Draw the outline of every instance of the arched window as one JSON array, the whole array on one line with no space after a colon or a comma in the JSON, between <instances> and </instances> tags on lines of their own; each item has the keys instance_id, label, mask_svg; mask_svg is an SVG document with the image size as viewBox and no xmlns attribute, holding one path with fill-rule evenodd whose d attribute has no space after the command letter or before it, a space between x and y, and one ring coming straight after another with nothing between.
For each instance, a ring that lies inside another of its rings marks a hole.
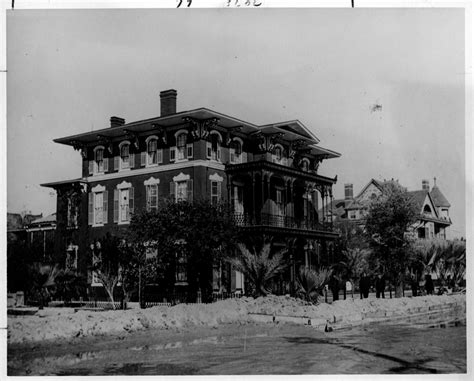
<instances>
[{"instance_id":1,"label":"arched window","mask_svg":"<svg viewBox=\"0 0 474 381\"><path fill-rule=\"evenodd\" d=\"M301 163L301 170L307 172L309 169L309 160L306 158L304 158Z\"/></svg>"},{"instance_id":2,"label":"arched window","mask_svg":"<svg viewBox=\"0 0 474 381\"><path fill-rule=\"evenodd\" d=\"M210 140L207 144L207 158L212 160L219 161L221 160L221 154L220 150L222 139L221 135L216 131L212 131L209 138Z\"/></svg>"},{"instance_id":3,"label":"arched window","mask_svg":"<svg viewBox=\"0 0 474 381\"><path fill-rule=\"evenodd\" d=\"M241 163L242 161L242 156L241 158L242 152L242 144L240 140L235 139L231 141L230 148L230 162L233 163Z\"/></svg>"},{"instance_id":4,"label":"arched window","mask_svg":"<svg viewBox=\"0 0 474 381\"><path fill-rule=\"evenodd\" d=\"M95 161L95 172L98 173L103 173L104 171L104 148L102 147L97 147L94 154L95 155L94 159Z\"/></svg>"},{"instance_id":5,"label":"arched window","mask_svg":"<svg viewBox=\"0 0 474 381\"><path fill-rule=\"evenodd\" d=\"M282 148L280 146L276 146L278 147L275 147L274 154L277 161L281 161L282 157Z\"/></svg>"},{"instance_id":6,"label":"arched window","mask_svg":"<svg viewBox=\"0 0 474 381\"><path fill-rule=\"evenodd\" d=\"M130 144L127 142L120 145L120 167L121 169L125 169L130 168Z\"/></svg>"},{"instance_id":7,"label":"arched window","mask_svg":"<svg viewBox=\"0 0 474 381\"><path fill-rule=\"evenodd\" d=\"M177 158L178 160L182 160L185 159L186 149L186 147L187 133L182 133L178 134L176 138L177 144L176 142L177 152Z\"/></svg>"},{"instance_id":8,"label":"arched window","mask_svg":"<svg viewBox=\"0 0 474 381\"><path fill-rule=\"evenodd\" d=\"M423 211L426 215L427 214L431 215L432 213L432 211L429 205L425 205Z\"/></svg>"},{"instance_id":9,"label":"arched window","mask_svg":"<svg viewBox=\"0 0 474 381\"><path fill-rule=\"evenodd\" d=\"M157 150L157 139L155 138L151 138L153 139L148 140L147 147L147 164L150 165L156 164L158 163Z\"/></svg>"}]
</instances>

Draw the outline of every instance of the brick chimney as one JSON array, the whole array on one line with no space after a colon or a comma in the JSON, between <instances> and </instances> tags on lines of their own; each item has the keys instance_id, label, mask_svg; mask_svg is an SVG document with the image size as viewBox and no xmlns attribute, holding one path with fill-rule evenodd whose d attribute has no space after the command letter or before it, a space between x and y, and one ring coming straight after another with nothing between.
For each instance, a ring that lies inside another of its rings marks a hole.
<instances>
[{"instance_id":1,"label":"brick chimney","mask_svg":"<svg viewBox=\"0 0 474 381\"><path fill-rule=\"evenodd\" d=\"M160 94L161 116L166 116L171 115L176 113L176 107L177 91L173 89L168 89L170 90L161 91Z\"/></svg>"},{"instance_id":2,"label":"brick chimney","mask_svg":"<svg viewBox=\"0 0 474 381\"><path fill-rule=\"evenodd\" d=\"M348 200L353 199L353 184L346 184L344 185L345 189L345 199Z\"/></svg>"},{"instance_id":3,"label":"brick chimney","mask_svg":"<svg viewBox=\"0 0 474 381\"><path fill-rule=\"evenodd\" d=\"M110 127L116 127L123 126L125 123L125 119L116 116L112 116L110 119Z\"/></svg>"},{"instance_id":4,"label":"brick chimney","mask_svg":"<svg viewBox=\"0 0 474 381\"><path fill-rule=\"evenodd\" d=\"M428 191L428 193L430 189L429 180L424 179L423 181L422 179L422 190Z\"/></svg>"}]
</instances>

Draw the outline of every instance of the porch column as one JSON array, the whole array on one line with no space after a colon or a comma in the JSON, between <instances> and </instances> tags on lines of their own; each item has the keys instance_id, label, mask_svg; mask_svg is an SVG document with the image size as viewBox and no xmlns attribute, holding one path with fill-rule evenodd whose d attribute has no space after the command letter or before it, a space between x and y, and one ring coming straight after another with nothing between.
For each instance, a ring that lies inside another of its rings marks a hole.
<instances>
[{"instance_id":1,"label":"porch column","mask_svg":"<svg viewBox=\"0 0 474 381\"><path fill-rule=\"evenodd\" d=\"M252 213L252 224L255 224L256 222L255 215L256 217L256 203L255 198L256 200L255 187L255 172L252 172L251 176L252 182L252 208L253 206Z\"/></svg>"},{"instance_id":2,"label":"porch column","mask_svg":"<svg viewBox=\"0 0 474 381\"><path fill-rule=\"evenodd\" d=\"M227 175L227 197L228 205L231 206L232 206L232 202L231 195L232 179L232 175Z\"/></svg>"}]
</instances>

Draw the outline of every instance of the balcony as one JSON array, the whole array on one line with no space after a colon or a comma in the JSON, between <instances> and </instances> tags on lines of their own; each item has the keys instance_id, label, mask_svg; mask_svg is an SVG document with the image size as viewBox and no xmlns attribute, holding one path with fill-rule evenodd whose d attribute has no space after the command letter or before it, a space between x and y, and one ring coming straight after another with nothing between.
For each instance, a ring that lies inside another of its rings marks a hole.
<instances>
[{"instance_id":1,"label":"balcony","mask_svg":"<svg viewBox=\"0 0 474 381\"><path fill-rule=\"evenodd\" d=\"M254 219L253 217L246 213L234 213L234 221L237 226L248 229L258 229L272 231L279 231L291 232L297 235L325 236L333 238L337 236L338 234L334 232L330 223L323 223L308 219L296 219L295 217L278 215L266 213L257 213Z\"/></svg>"}]
</instances>

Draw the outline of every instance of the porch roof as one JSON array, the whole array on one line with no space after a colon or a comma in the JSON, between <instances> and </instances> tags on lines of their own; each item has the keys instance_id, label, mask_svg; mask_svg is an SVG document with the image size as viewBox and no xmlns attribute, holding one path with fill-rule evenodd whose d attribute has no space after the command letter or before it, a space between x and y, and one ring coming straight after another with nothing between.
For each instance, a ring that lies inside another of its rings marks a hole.
<instances>
[{"instance_id":1,"label":"porch roof","mask_svg":"<svg viewBox=\"0 0 474 381\"><path fill-rule=\"evenodd\" d=\"M314 173L302 171L302 170L278 164L274 163L264 160L255 161L239 164L226 164L226 173L231 174L253 171L260 170L266 170L289 176L300 179L331 185L335 184L337 181L337 175L335 178L331 178L319 175Z\"/></svg>"}]
</instances>

